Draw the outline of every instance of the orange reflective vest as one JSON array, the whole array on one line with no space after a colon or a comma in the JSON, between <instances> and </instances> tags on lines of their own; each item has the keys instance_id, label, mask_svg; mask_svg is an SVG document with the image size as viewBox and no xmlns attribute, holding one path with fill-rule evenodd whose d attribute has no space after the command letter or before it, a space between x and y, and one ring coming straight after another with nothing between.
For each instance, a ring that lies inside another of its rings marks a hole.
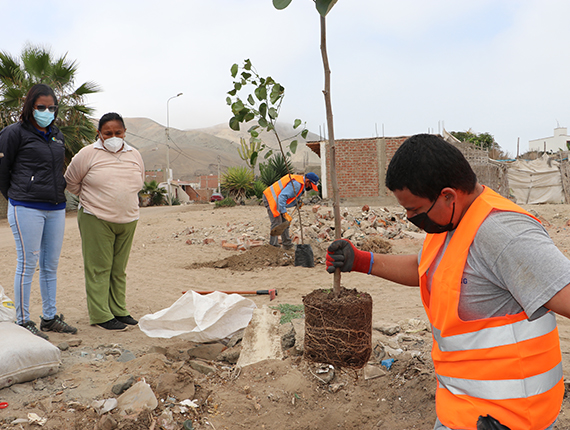
<instances>
[{"instance_id":1,"label":"orange reflective vest","mask_svg":"<svg viewBox=\"0 0 570 430\"><path fill-rule=\"evenodd\" d=\"M286 203L288 204L294 201L298 197L300 196L304 189L304 175L286 175L269 187L265 189L264 194L269 204L271 210L274 217L281 216L277 206L277 200L280 194L285 187L289 184L290 180L296 181L301 184L300 189L294 197L287 199Z\"/></svg>"},{"instance_id":2,"label":"orange reflective vest","mask_svg":"<svg viewBox=\"0 0 570 430\"><path fill-rule=\"evenodd\" d=\"M518 206L486 187L471 205L458 226L433 274L430 291L427 286L427 272L445 241L446 234L428 234L424 243L419 267L420 285L423 304L432 325L433 342L432 357L438 382L436 393L436 410L438 418L446 426L453 429L476 430L478 416L490 414L512 430L543 430L553 423L558 416L564 392L560 345L555 316L551 311L531 323L524 311L517 314L469 321L460 320L458 310L463 272L470 246L481 224L492 210L517 212L532 216Z\"/></svg>"}]
</instances>

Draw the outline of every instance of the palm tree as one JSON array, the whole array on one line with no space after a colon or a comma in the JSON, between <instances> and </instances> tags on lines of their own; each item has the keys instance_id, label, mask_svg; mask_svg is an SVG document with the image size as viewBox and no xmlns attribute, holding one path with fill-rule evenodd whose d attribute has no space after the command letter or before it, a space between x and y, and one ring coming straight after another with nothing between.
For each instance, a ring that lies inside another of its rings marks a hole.
<instances>
[{"instance_id":1,"label":"palm tree","mask_svg":"<svg viewBox=\"0 0 570 430\"><path fill-rule=\"evenodd\" d=\"M81 148L95 139L96 135L96 127L89 117L93 110L85 105L84 100L86 95L101 91L95 82L86 82L74 89L74 81L78 66L77 62L68 60L67 53L56 59L51 53L49 49L39 46L25 45L19 58L6 52L0 52L0 129L18 121L25 96L30 88L37 83L43 83L50 86L54 91L58 99L59 111L56 123L64 135L66 144L66 158L68 162Z\"/></svg>"},{"instance_id":2,"label":"palm tree","mask_svg":"<svg viewBox=\"0 0 570 430\"><path fill-rule=\"evenodd\" d=\"M157 180L153 180L149 182L144 182L144 185L142 189L139 193L140 198L145 194L149 196L150 204L152 206L162 205L165 201L165 197L167 193L163 187L159 187Z\"/></svg>"}]
</instances>

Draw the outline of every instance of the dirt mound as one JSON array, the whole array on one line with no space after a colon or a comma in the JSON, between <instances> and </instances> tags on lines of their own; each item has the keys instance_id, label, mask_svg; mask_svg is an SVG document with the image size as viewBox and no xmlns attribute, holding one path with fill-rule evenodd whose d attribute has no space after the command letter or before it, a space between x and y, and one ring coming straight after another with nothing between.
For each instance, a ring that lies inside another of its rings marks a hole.
<instances>
[{"instance_id":1,"label":"dirt mound","mask_svg":"<svg viewBox=\"0 0 570 430\"><path fill-rule=\"evenodd\" d=\"M391 243L387 240L379 236L372 236L368 237L364 240L359 248L364 251L383 254L387 254L391 253L392 247Z\"/></svg>"},{"instance_id":2,"label":"dirt mound","mask_svg":"<svg viewBox=\"0 0 570 430\"><path fill-rule=\"evenodd\" d=\"M195 263L186 267L186 269L211 268L218 268L216 269L226 268L238 271L251 271L259 268L268 267L274 267L294 265L295 253L295 249L287 250L269 245L263 245L263 246L252 248L221 260L211 262L199 263Z\"/></svg>"}]
</instances>

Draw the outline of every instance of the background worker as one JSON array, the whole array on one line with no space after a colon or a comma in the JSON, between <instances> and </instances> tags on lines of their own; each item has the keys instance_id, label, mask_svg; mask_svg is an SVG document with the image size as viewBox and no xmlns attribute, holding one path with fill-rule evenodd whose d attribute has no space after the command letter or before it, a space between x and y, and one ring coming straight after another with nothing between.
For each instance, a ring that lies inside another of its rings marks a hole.
<instances>
[{"instance_id":1,"label":"background worker","mask_svg":"<svg viewBox=\"0 0 570 430\"><path fill-rule=\"evenodd\" d=\"M428 233L420 255L382 255L358 250L347 240L337 240L328 247L327 270L356 271L371 274L408 286L419 286L423 304L432 325L433 342L432 357L438 383L436 391L436 430L457 429L476 429L479 416L490 415L512 430L547 430L553 428L563 399L564 387L559 339L554 313L570 317L570 262L556 247L538 220L518 206L477 182L475 174L460 150L436 136L424 134L408 138L396 152L387 170L386 184L407 212L408 220Z\"/></svg>"},{"instance_id":2,"label":"background worker","mask_svg":"<svg viewBox=\"0 0 570 430\"><path fill-rule=\"evenodd\" d=\"M289 225L291 221L291 217L287 212L287 208L296 206L298 199L305 189L312 189L318 192L317 185L319 181L319 176L312 172L309 172L304 175L286 175L269 187L264 191L262 200L267 210L270 221L270 229L272 230L281 224L283 229L278 235L270 235L270 245L279 247L278 236L280 235L282 239L282 244L284 248L289 249L293 247L289 232Z\"/></svg>"}]
</instances>

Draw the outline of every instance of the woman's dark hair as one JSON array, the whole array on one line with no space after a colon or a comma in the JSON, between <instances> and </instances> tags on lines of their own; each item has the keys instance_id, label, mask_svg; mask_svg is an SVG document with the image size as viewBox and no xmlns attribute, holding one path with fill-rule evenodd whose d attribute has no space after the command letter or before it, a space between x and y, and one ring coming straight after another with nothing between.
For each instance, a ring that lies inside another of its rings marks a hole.
<instances>
[{"instance_id":1,"label":"woman's dark hair","mask_svg":"<svg viewBox=\"0 0 570 430\"><path fill-rule=\"evenodd\" d=\"M122 116L117 113L113 112L109 112L111 113L107 113L100 118L98 125L98 131L101 131L102 126L106 123L112 121L119 121L126 130L126 127L123 119Z\"/></svg>"},{"instance_id":2,"label":"woman's dark hair","mask_svg":"<svg viewBox=\"0 0 570 430\"><path fill-rule=\"evenodd\" d=\"M41 96L50 96L54 99L54 103L57 107L58 103L57 98L52 88L45 84L36 84L31 87L26 96L20 117L20 121L25 122L31 122L33 115L34 107L37 99ZM57 117L58 110L57 108L53 118Z\"/></svg>"},{"instance_id":3,"label":"woman's dark hair","mask_svg":"<svg viewBox=\"0 0 570 430\"><path fill-rule=\"evenodd\" d=\"M458 148L435 135L427 134L418 134L407 139L396 152L388 167L386 175L386 185L391 191L407 189L413 194L419 197L427 198L431 201L435 201L442 189L448 187L470 193L474 191L477 181L476 175L466 159Z\"/></svg>"}]
</instances>

